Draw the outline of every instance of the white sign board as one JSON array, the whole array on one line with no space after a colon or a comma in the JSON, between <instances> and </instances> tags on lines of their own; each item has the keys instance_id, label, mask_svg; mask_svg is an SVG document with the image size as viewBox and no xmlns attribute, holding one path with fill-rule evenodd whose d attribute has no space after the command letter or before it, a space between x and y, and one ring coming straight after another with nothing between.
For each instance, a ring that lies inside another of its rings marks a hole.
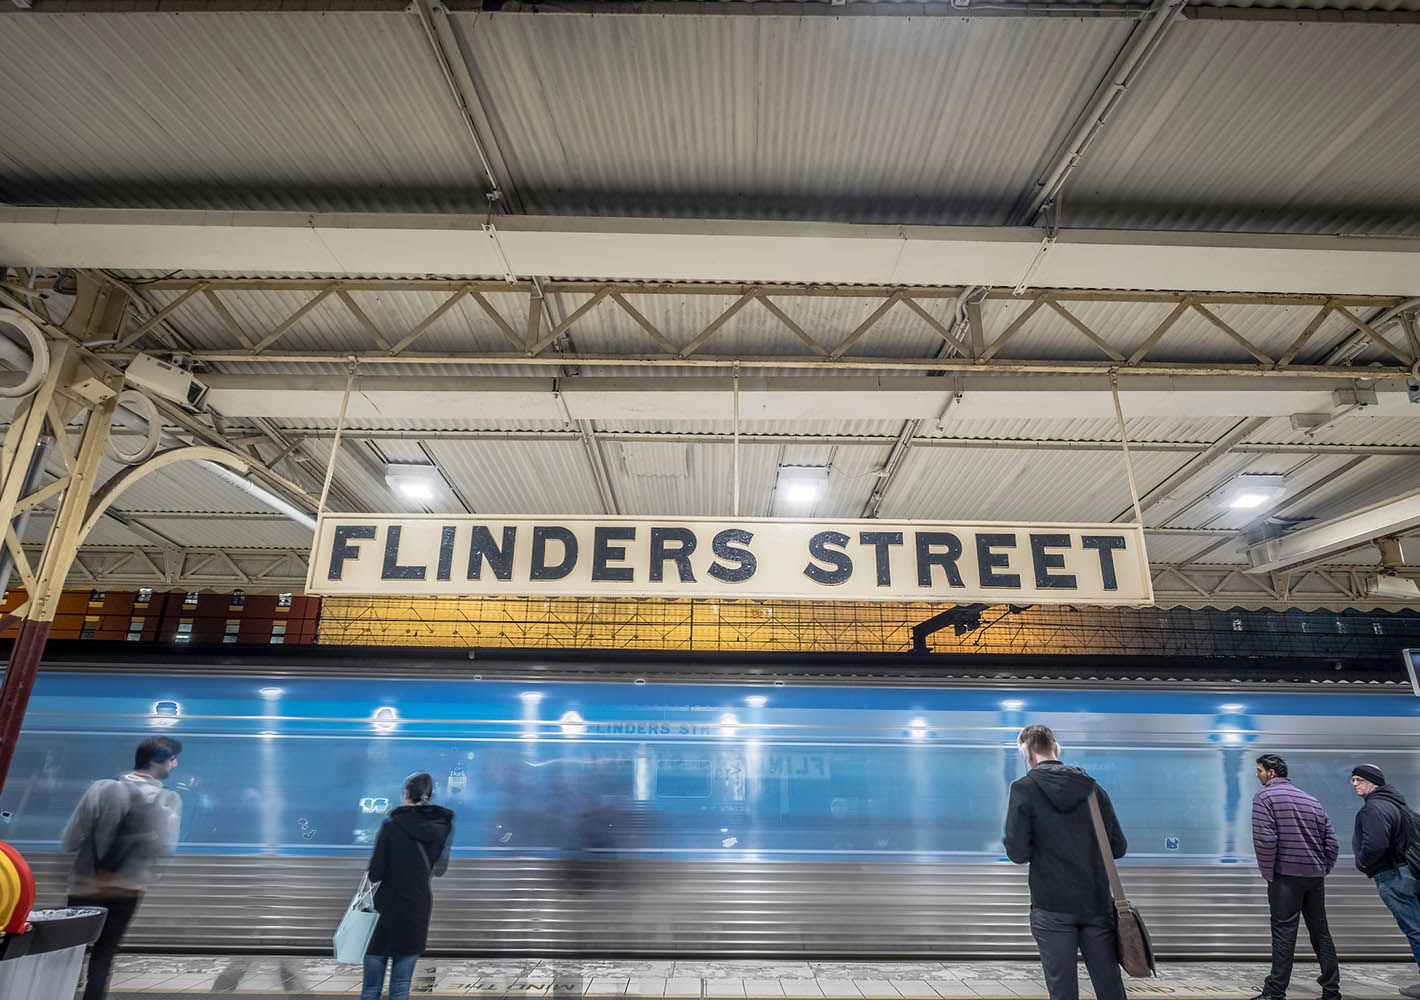
<instances>
[{"instance_id":1,"label":"white sign board","mask_svg":"<svg viewBox=\"0 0 1420 1000\"><path fill-rule=\"evenodd\" d=\"M591 517L517 517L325 514L319 518L306 587L309 594L404 596L512 595L741 598L975 603L1150 605L1154 598L1141 527L1114 524L1096 525Z\"/></svg>"}]
</instances>

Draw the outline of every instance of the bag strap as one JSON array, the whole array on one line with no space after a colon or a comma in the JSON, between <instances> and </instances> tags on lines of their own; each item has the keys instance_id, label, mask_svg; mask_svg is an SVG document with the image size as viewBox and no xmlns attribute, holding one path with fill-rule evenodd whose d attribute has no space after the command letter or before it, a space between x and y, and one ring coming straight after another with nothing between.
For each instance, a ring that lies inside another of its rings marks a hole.
<instances>
[{"instance_id":1,"label":"bag strap","mask_svg":"<svg viewBox=\"0 0 1420 1000\"><path fill-rule=\"evenodd\" d=\"M1091 790L1088 801L1096 840L1099 847L1108 879L1112 898L1116 904L1127 903L1105 828L1098 800L1097 791Z\"/></svg>"}]
</instances>

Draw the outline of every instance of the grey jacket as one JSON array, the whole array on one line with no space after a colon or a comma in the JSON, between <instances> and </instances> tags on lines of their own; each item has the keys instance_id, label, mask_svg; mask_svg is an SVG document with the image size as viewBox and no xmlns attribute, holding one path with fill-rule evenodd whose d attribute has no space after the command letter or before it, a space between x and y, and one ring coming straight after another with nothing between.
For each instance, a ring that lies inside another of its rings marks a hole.
<instances>
[{"instance_id":1,"label":"grey jacket","mask_svg":"<svg viewBox=\"0 0 1420 1000\"><path fill-rule=\"evenodd\" d=\"M70 893L76 895L131 895L142 891L155 878L154 865L162 857L172 852L177 843L181 813L181 801L176 792L166 789L156 778L129 773L116 779L103 779L92 784L80 800L62 836L61 850L75 855L70 878ZM108 857L114 848L126 814L137 800L157 807L157 829L154 835L125 851L119 869L112 871L100 870L99 860Z\"/></svg>"}]
</instances>

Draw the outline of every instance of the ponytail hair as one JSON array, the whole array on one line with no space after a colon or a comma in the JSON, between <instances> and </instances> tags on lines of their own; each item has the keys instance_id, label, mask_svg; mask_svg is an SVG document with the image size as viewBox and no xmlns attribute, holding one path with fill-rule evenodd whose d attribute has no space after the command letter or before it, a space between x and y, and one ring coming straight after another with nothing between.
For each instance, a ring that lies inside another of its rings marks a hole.
<instances>
[{"instance_id":1,"label":"ponytail hair","mask_svg":"<svg viewBox=\"0 0 1420 1000\"><path fill-rule=\"evenodd\" d=\"M420 771L409 775L405 780L403 788L404 796L413 804L427 804L432 799L434 788L434 781L429 773Z\"/></svg>"}]
</instances>

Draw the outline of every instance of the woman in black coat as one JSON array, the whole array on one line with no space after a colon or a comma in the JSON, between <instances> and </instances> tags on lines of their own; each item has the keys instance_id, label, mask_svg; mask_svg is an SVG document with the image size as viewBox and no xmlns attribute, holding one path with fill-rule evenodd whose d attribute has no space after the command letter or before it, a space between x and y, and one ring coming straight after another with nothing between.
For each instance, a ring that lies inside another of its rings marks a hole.
<instances>
[{"instance_id":1,"label":"woman in black coat","mask_svg":"<svg viewBox=\"0 0 1420 1000\"><path fill-rule=\"evenodd\" d=\"M433 904L430 879L445 873L449 860L454 813L449 809L432 804L433 778L422 771L405 779L402 805L391 811L378 832L368 872L371 882L379 884L374 896L374 908L380 916L364 959L364 981L361 1000L379 1000L386 967L390 965L389 1000L408 1000L416 961L425 948Z\"/></svg>"}]
</instances>

